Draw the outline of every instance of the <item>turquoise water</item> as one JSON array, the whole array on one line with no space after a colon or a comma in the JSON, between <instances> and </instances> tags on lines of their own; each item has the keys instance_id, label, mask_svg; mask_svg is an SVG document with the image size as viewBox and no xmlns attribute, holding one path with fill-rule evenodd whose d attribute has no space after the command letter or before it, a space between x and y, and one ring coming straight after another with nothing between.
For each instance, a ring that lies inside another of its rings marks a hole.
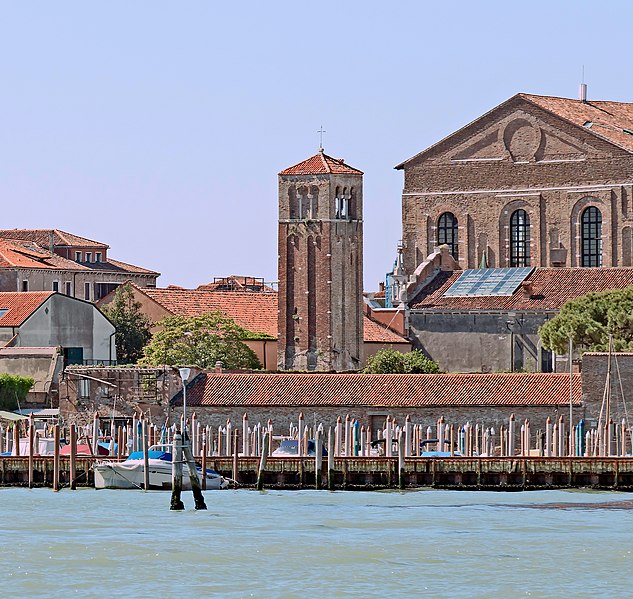
<instances>
[{"instance_id":1,"label":"turquoise water","mask_svg":"<svg viewBox=\"0 0 633 599\"><path fill-rule=\"evenodd\" d=\"M516 493L468 492L426 490L403 492L252 491L246 490L206 492L208 511L195 511L190 493L185 494L186 512L169 512L170 493L87 489L54 493L50 490L0 489L2 596L31 597L207 597L469 597L633 597L632 559L633 555L633 497L627 494L547 491Z\"/></svg>"}]
</instances>

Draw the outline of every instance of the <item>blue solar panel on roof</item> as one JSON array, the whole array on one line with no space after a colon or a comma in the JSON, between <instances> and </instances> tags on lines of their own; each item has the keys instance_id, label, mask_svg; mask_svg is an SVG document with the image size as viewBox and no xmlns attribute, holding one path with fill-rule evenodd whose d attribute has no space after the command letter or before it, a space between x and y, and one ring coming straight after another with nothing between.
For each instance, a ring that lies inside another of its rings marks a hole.
<instances>
[{"instance_id":1,"label":"blue solar panel on roof","mask_svg":"<svg viewBox=\"0 0 633 599\"><path fill-rule=\"evenodd\" d=\"M530 267L518 267L514 268L503 268L471 269L463 271L460 276L443 295L447 297L496 296L511 296L525 279L534 269Z\"/></svg>"}]
</instances>

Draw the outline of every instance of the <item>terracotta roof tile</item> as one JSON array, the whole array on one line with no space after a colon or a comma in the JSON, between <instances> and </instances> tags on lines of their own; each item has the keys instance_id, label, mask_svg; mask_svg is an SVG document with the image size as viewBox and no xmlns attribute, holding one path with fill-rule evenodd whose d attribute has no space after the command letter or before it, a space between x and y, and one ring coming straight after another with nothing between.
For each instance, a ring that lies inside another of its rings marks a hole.
<instances>
[{"instance_id":1,"label":"terracotta roof tile","mask_svg":"<svg viewBox=\"0 0 633 599\"><path fill-rule=\"evenodd\" d=\"M277 338L277 293L229 292L221 292L194 290L143 288L141 291L175 315L191 317L218 310L231 318L244 329L254 333L261 333Z\"/></svg>"},{"instance_id":2,"label":"terracotta roof tile","mask_svg":"<svg viewBox=\"0 0 633 599\"><path fill-rule=\"evenodd\" d=\"M53 237L53 242L55 246L67 246L109 248L107 244L85 238L56 229L12 229L8 230L0 230L0 237L10 239L28 240L34 242L43 247L48 248L50 244L51 233Z\"/></svg>"},{"instance_id":3,"label":"terracotta roof tile","mask_svg":"<svg viewBox=\"0 0 633 599\"><path fill-rule=\"evenodd\" d=\"M583 102L579 100L548 96L541 96L521 93L519 96L562 118L585 128L598 137L605 139L633 153L633 103L629 103L606 101L589 101Z\"/></svg>"},{"instance_id":4,"label":"terracotta roof tile","mask_svg":"<svg viewBox=\"0 0 633 599\"><path fill-rule=\"evenodd\" d=\"M377 343L390 344L406 343L410 345L409 341L395 332L381 324L376 322L365 316L364 321L364 341Z\"/></svg>"},{"instance_id":5,"label":"terracotta roof tile","mask_svg":"<svg viewBox=\"0 0 633 599\"><path fill-rule=\"evenodd\" d=\"M343 159L336 159L327 155L321 150L315 155L303 161L280 172L279 175L305 175L328 174L356 174L363 175L362 171L345 164Z\"/></svg>"},{"instance_id":6,"label":"terracotta roof tile","mask_svg":"<svg viewBox=\"0 0 633 599\"><path fill-rule=\"evenodd\" d=\"M565 302L590 292L597 292L609 289L622 289L633 285L633 268L536 268L512 296L452 297L447 297L443 295L459 276L461 272L440 272L416 297L410 304L413 310L523 310L550 311L559 310Z\"/></svg>"},{"instance_id":7,"label":"terracotta roof tile","mask_svg":"<svg viewBox=\"0 0 633 599\"><path fill-rule=\"evenodd\" d=\"M257 292L190 290L175 288L136 288L174 315L187 316L194 316L217 310L228 316L245 329L254 333L260 333L278 338L278 292ZM365 316L364 323L364 341L388 344L408 342L402 336L374 322Z\"/></svg>"},{"instance_id":8,"label":"terracotta roof tile","mask_svg":"<svg viewBox=\"0 0 633 599\"><path fill-rule=\"evenodd\" d=\"M362 406L392 408L408 407L491 406L513 407L528 406L552 406L569 405L569 375L544 373L455 374L418 375L318 374L209 374L202 375L187 391L188 405L212 407L226 406L247 408L251 406L334 407ZM581 403L581 376L574 373L572 380L572 390L575 406ZM175 402L182 398L181 392L173 398Z\"/></svg>"},{"instance_id":9,"label":"terracotta roof tile","mask_svg":"<svg viewBox=\"0 0 633 599\"><path fill-rule=\"evenodd\" d=\"M54 292L0 292L0 313L4 310L8 311L0 317L0 327L6 327L19 326L49 298Z\"/></svg>"}]
</instances>

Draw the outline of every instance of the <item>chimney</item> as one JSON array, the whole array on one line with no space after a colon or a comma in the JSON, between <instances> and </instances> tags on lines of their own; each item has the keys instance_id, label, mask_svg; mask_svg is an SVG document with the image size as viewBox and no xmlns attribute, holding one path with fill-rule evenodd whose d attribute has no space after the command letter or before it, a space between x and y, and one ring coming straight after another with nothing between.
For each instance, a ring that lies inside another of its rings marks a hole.
<instances>
[{"instance_id":1,"label":"chimney","mask_svg":"<svg viewBox=\"0 0 633 599\"><path fill-rule=\"evenodd\" d=\"M579 100L584 103L588 102L587 101L587 84L583 83L581 83L579 87Z\"/></svg>"},{"instance_id":2,"label":"chimney","mask_svg":"<svg viewBox=\"0 0 633 599\"><path fill-rule=\"evenodd\" d=\"M222 361L217 360L215 366L215 374L222 374L223 372L223 366Z\"/></svg>"},{"instance_id":3,"label":"chimney","mask_svg":"<svg viewBox=\"0 0 633 599\"><path fill-rule=\"evenodd\" d=\"M55 253L54 252L54 231L50 230L52 231L49 231L49 249L51 254Z\"/></svg>"},{"instance_id":4,"label":"chimney","mask_svg":"<svg viewBox=\"0 0 633 599\"><path fill-rule=\"evenodd\" d=\"M528 280L521 282L521 287L526 296L531 296L533 293L533 285L532 281Z\"/></svg>"}]
</instances>

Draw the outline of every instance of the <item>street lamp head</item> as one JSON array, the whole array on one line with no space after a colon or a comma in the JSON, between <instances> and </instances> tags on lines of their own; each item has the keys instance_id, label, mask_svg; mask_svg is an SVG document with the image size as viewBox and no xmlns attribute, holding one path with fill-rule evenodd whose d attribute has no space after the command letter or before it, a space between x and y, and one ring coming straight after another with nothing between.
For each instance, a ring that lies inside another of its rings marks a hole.
<instances>
[{"instance_id":1,"label":"street lamp head","mask_svg":"<svg viewBox=\"0 0 633 599\"><path fill-rule=\"evenodd\" d=\"M179 373L184 385L188 380L190 375L191 369L186 367L182 367L184 368L179 368Z\"/></svg>"}]
</instances>

